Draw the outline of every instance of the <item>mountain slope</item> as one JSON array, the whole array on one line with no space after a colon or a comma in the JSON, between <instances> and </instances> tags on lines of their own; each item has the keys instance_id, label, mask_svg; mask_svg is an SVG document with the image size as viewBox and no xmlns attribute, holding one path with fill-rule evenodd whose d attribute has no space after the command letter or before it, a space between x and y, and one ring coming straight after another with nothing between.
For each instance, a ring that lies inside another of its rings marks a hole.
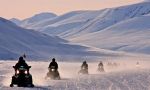
<instances>
[{"instance_id":1,"label":"mountain slope","mask_svg":"<svg viewBox=\"0 0 150 90\"><path fill-rule=\"evenodd\" d=\"M150 6L150 2L141 2L141 3L130 5L113 8L105 9L97 11L76 11L72 12L47 20L42 21L35 24L31 28L38 30L47 34L61 37L71 41L76 42L82 43L93 46L99 48L114 50L118 50L132 52L144 53L149 54L149 22ZM130 39L126 38L128 37L132 38ZM99 43L98 41L94 40L99 40ZM140 40L140 42L136 41Z\"/></svg>"},{"instance_id":2,"label":"mountain slope","mask_svg":"<svg viewBox=\"0 0 150 90\"><path fill-rule=\"evenodd\" d=\"M56 18L49 19L34 23L28 26L23 25L25 26L22 27L30 28L46 33L46 34L55 35L68 39L73 38L90 33L96 32L107 28L115 24L125 20L128 19L141 16L146 15L150 13L150 2L141 2L141 3L130 5L119 7L106 9L94 11L77 11L71 12L60 16L54 17Z\"/></svg>"},{"instance_id":3,"label":"mountain slope","mask_svg":"<svg viewBox=\"0 0 150 90\"><path fill-rule=\"evenodd\" d=\"M63 20L60 20L57 22L47 26L41 29L42 32L52 35L57 35L63 37L63 35L64 35L69 32L69 33L73 32L74 29L76 29L76 30L80 28L94 18L102 12L96 11L82 11L80 13L76 14L75 14L71 17L69 17ZM62 16L70 15L73 13L71 12L72 13L68 13ZM80 11L75 11L78 12Z\"/></svg>"},{"instance_id":4,"label":"mountain slope","mask_svg":"<svg viewBox=\"0 0 150 90\"><path fill-rule=\"evenodd\" d=\"M61 36L63 35L57 35L59 34L66 33L64 32L71 31L75 28L75 29L79 28L86 23L91 19L95 17L97 13L98 13L100 12L95 13L91 13L95 11L72 11L74 12L70 12L65 14L52 19L46 20L41 22L35 23L37 24L32 25L32 29L37 29L35 30L41 31L48 34L52 35L56 35Z\"/></svg>"},{"instance_id":5,"label":"mountain slope","mask_svg":"<svg viewBox=\"0 0 150 90\"><path fill-rule=\"evenodd\" d=\"M65 40L61 39L58 37L52 37L33 30L29 30L18 27L18 26L11 22L2 18L0 18L0 43L1 41L0 48L0 59L15 59L19 56L24 53L29 57L32 59L47 59L50 57L66 58L80 58L88 56L98 57L101 56L119 56L124 54L122 53L118 53L106 50L95 50L91 48L84 46L76 45L72 44Z\"/></svg>"},{"instance_id":6,"label":"mountain slope","mask_svg":"<svg viewBox=\"0 0 150 90\"><path fill-rule=\"evenodd\" d=\"M93 46L100 48L108 49L113 50L118 50L131 52L142 53L149 54L150 52L150 20L150 15L148 15L146 16L137 17L135 18L126 20L111 26L112 27L108 27L108 28L98 32L89 34L76 38L75 38L71 40L79 43L82 43ZM96 40L97 42L94 41Z\"/></svg>"},{"instance_id":7,"label":"mountain slope","mask_svg":"<svg viewBox=\"0 0 150 90\"><path fill-rule=\"evenodd\" d=\"M105 10L100 10L102 11L75 11L67 13L63 15L61 15L51 19L48 19L37 22L30 24L27 26L23 24L19 25L26 28L29 28L34 29L39 31L48 32L48 34L52 35L56 35L67 32L68 31L72 31L74 29L80 28L85 24L97 16ZM60 34L59 36L61 36ZM55 33L56 32L58 33Z\"/></svg>"},{"instance_id":8,"label":"mountain slope","mask_svg":"<svg viewBox=\"0 0 150 90\"><path fill-rule=\"evenodd\" d=\"M121 21L122 21L132 18L141 16L146 15L150 13L150 2L144 2L140 3L131 5L124 6L115 8L107 9L101 14L97 17L92 20L87 24L86 24L83 26L78 30L76 32L74 35L74 37L78 37L78 36L90 33L96 32L102 30L106 28L108 28L108 27L120 22ZM72 38L73 38L73 36L69 36Z\"/></svg>"},{"instance_id":9,"label":"mountain slope","mask_svg":"<svg viewBox=\"0 0 150 90\"><path fill-rule=\"evenodd\" d=\"M22 21L16 18L13 18L9 20L11 21L17 25L19 25L23 22Z\"/></svg>"},{"instance_id":10,"label":"mountain slope","mask_svg":"<svg viewBox=\"0 0 150 90\"><path fill-rule=\"evenodd\" d=\"M20 22L19 24L16 24L22 27L24 27L28 29L31 29L31 26L35 24L33 23L36 23L44 20L51 19L57 16L57 15L53 13L46 13L48 12L37 14L33 16L28 18L21 21ZM15 20L13 19L9 19L13 22L16 23L16 18Z\"/></svg>"}]
</instances>

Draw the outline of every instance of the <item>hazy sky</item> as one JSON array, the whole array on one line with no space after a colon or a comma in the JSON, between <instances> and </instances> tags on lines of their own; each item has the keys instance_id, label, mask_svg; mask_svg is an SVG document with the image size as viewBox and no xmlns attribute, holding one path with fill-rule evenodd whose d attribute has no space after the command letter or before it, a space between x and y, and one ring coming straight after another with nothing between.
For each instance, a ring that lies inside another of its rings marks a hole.
<instances>
[{"instance_id":1,"label":"hazy sky","mask_svg":"<svg viewBox=\"0 0 150 90\"><path fill-rule=\"evenodd\" d=\"M113 7L120 6L124 5L139 2L143 0L0 0L0 16L6 18L13 18L13 17L22 19L25 18L29 17L35 14L42 12L51 12L55 13L59 15L70 11L81 10L97 10L99 9Z\"/></svg>"}]
</instances>

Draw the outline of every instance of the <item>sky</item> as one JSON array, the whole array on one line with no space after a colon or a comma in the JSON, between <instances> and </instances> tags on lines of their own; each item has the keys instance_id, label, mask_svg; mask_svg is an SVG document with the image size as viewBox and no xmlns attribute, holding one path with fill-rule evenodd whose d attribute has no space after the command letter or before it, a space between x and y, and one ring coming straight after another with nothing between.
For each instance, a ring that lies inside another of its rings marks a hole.
<instances>
[{"instance_id":1,"label":"sky","mask_svg":"<svg viewBox=\"0 0 150 90\"><path fill-rule=\"evenodd\" d=\"M7 18L7 19L14 18L22 19L33 16L35 14L37 14L43 12L51 12L56 14L59 15L66 13L70 11L83 10L99 10L104 8L108 8L120 6L126 5L143 1L144 0L0 0L0 17Z\"/></svg>"}]
</instances>

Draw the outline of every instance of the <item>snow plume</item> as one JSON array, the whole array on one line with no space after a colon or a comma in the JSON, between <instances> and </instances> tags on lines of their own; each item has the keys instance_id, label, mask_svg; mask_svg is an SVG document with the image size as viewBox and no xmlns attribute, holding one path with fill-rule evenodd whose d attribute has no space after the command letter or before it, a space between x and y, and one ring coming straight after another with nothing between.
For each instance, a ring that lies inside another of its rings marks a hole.
<instances>
[{"instance_id":1,"label":"snow plume","mask_svg":"<svg viewBox=\"0 0 150 90\"><path fill-rule=\"evenodd\" d=\"M44 77L45 77L48 70L47 68L49 64L49 62L45 62L41 61L37 62L33 61L27 63L32 66L30 72L32 75L34 83L36 87L34 88L19 88L15 87L10 89L15 90L37 90L37 88L39 88L38 90L108 90L115 87L118 88L114 90L129 90L126 88L132 88L132 90L143 90L143 88L145 88L144 90L149 90L149 85L150 83L148 81L150 80L149 76L150 70L149 72L150 65L149 67L150 61L147 60L150 58L140 58L142 59L134 58L121 58L116 60L112 60L112 58L111 58L106 61L103 61L104 67L105 72L97 72L97 66L99 62L87 62L89 66L89 75L78 75L78 72L82 63L83 62L58 62L59 66L59 70L62 80L45 80ZM17 62L11 61L0 61L0 68L4 68L0 70L0 89L3 90L9 90L9 89L9 85L11 81L11 77L14 73L13 68L12 70L11 65L13 65ZM110 63L112 64L107 64Z\"/></svg>"}]
</instances>

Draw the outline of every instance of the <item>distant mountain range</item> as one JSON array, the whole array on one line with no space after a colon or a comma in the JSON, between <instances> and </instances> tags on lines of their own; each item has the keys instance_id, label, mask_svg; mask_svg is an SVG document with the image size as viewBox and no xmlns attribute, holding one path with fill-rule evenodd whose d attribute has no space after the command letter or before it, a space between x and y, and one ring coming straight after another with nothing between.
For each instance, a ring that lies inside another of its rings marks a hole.
<instances>
[{"instance_id":1,"label":"distant mountain range","mask_svg":"<svg viewBox=\"0 0 150 90\"><path fill-rule=\"evenodd\" d=\"M102 49L107 49L115 51L122 51L138 53L146 54L150 54L150 42L149 44L150 39L149 34L150 36L150 28L149 30L150 24L150 2L146 1L147 2L136 3L138 4L129 5L113 8L109 8L101 10L91 11L75 11L67 13L63 15L57 16L54 13L54 16L43 19L41 19L38 21L33 22L35 23L25 23L26 19L22 21L18 22L18 20L10 20L17 23L16 24L29 29L33 29L40 32L45 33L51 36L58 36L72 42L79 43ZM32 16L34 17L28 18L29 21L36 16ZM43 16L45 14L38 14Z\"/></svg>"},{"instance_id":2,"label":"distant mountain range","mask_svg":"<svg viewBox=\"0 0 150 90\"><path fill-rule=\"evenodd\" d=\"M119 53L107 50L97 49L97 50L91 47L73 44L67 41L56 36L51 36L41 33L37 31L26 29L20 27L10 21L3 18L0 18L0 59L16 59L21 55L26 54L28 58L33 59L48 59L54 57L64 59L64 60L69 59L74 60L72 59L79 58L76 60L84 58L88 56L94 57L105 56L122 56L123 54L124 53Z\"/></svg>"}]
</instances>

